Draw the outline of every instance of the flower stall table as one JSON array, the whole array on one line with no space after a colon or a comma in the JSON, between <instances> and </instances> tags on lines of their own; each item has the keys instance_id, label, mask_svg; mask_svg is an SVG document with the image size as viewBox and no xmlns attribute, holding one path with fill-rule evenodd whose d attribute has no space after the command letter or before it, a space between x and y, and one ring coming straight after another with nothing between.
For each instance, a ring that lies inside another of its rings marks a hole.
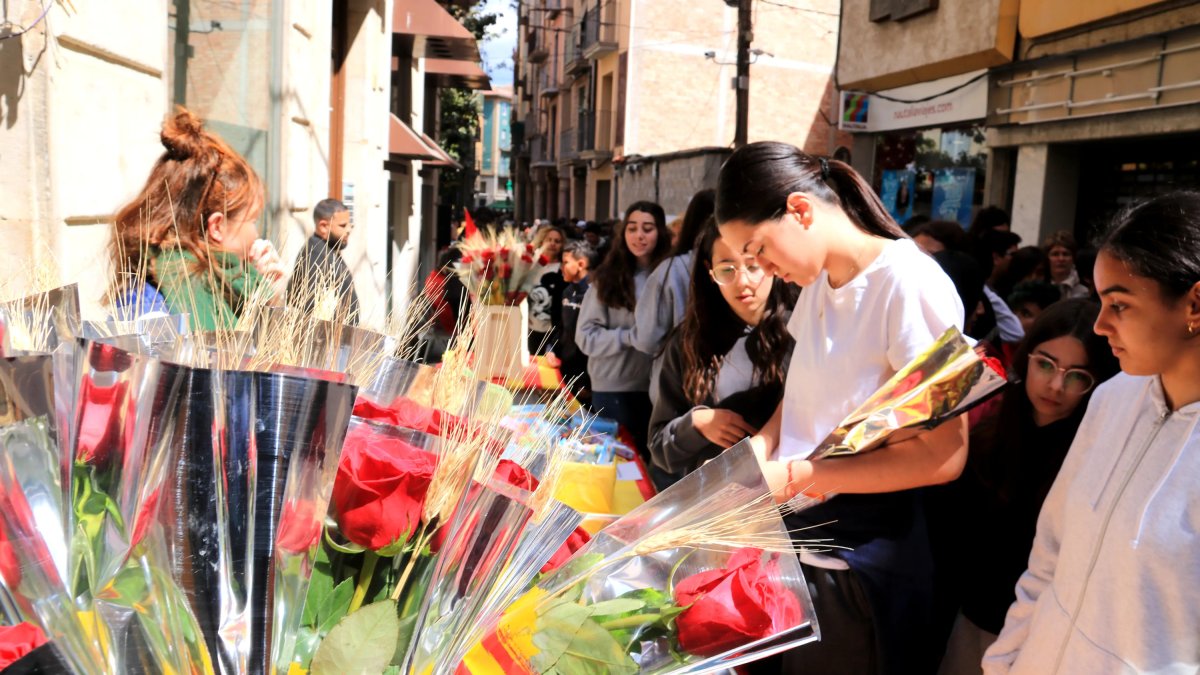
<instances>
[{"instance_id":1,"label":"flower stall table","mask_svg":"<svg viewBox=\"0 0 1200 675\"><path fill-rule=\"evenodd\" d=\"M514 392L514 401L521 403L543 402L563 388L565 384L560 370L547 356L533 356L521 377L506 380L502 378L492 379L494 383L502 385ZM656 491L649 477L648 468L636 453L632 461L617 457L617 475L612 496L613 514L595 514L600 517L624 515L655 495ZM632 435L622 426L617 435L619 441L631 448L636 447ZM572 397L572 402L578 408Z\"/></svg>"}]
</instances>

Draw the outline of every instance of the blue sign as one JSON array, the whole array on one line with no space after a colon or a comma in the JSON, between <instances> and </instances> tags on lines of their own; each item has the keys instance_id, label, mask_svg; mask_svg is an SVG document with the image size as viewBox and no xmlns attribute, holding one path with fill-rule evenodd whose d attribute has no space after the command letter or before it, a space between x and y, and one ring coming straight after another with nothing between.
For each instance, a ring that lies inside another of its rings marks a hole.
<instances>
[{"instance_id":1,"label":"blue sign","mask_svg":"<svg viewBox=\"0 0 1200 675\"><path fill-rule=\"evenodd\" d=\"M965 227L970 223L973 212L973 202L976 172L974 168L950 168L937 170L935 174L931 217L935 220L947 220L956 221Z\"/></svg>"},{"instance_id":2,"label":"blue sign","mask_svg":"<svg viewBox=\"0 0 1200 675\"><path fill-rule=\"evenodd\" d=\"M915 172L906 170L886 170L882 172L881 187L881 199L894 220L901 225L912 217L915 191Z\"/></svg>"}]
</instances>

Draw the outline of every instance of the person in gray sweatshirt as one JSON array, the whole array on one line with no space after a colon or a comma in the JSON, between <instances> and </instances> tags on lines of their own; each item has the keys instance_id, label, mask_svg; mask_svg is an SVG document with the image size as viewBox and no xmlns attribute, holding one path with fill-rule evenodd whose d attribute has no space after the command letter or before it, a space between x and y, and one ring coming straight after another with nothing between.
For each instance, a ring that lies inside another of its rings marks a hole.
<instances>
[{"instance_id":1,"label":"person in gray sweatshirt","mask_svg":"<svg viewBox=\"0 0 1200 675\"><path fill-rule=\"evenodd\" d=\"M575 339L581 351L588 355L588 372L593 392L592 407L599 414L619 422L632 434L641 453L645 455L650 409L648 394L652 358L632 346L636 302L652 270L668 252L670 242L663 208L654 202L640 201L628 206L621 230L615 234L613 244L604 262L594 273L580 310Z\"/></svg>"},{"instance_id":2,"label":"person in gray sweatshirt","mask_svg":"<svg viewBox=\"0 0 1200 675\"><path fill-rule=\"evenodd\" d=\"M678 238L672 247L669 257L653 270L638 298L635 314L635 326L631 337L632 345L639 351L652 357L653 362L649 393L652 402L656 402L659 373L662 367L665 340L669 332L676 328L683 320L690 292L693 246L712 215L715 207L715 192L711 189L705 189L696 193L690 201L685 213Z\"/></svg>"},{"instance_id":3,"label":"person in gray sweatshirt","mask_svg":"<svg viewBox=\"0 0 1200 675\"><path fill-rule=\"evenodd\" d=\"M984 674L1016 673L1105 675L1123 673L1195 673L1200 666L1200 505L1195 489L1200 477L1200 192L1174 192L1154 198L1118 216L1100 248L1093 276L1103 304L1094 329L1108 341L1124 372L1096 390L1061 469L1042 507L1028 567L1016 585L1016 601L1008 611L1002 631L982 659Z\"/></svg>"}]
</instances>

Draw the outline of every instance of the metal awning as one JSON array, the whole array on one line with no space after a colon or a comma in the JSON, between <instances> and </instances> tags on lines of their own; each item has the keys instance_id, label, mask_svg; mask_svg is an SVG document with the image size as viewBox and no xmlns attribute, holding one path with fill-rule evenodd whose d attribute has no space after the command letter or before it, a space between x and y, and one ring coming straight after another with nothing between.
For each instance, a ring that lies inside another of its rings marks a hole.
<instances>
[{"instance_id":1,"label":"metal awning","mask_svg":"<svg viewBox=\"0 0 1200 675\"><path fill-rule=\"evenodd\" d=\"M427 76L439 87L459 87L480 90L487 90L491 88L490 78L478 63L463 60L449 59L431 59L424 60L424 69Z\"/></svg>"},{"instance_id":2,"label":"metal awning","mask_svg":"<svg viewBox=\"0 0 1200 675\"><path fill-rule=\"evenodd\" d=\"M393 114L390 114L389 137L389 154L399 158L426 161L436 160L440 159L439 155L426 145L421 135Z\"/></svg>"},{"instance_id":3,"label":"metal awning","mask_svg":"<svg viewBox=\"0 0 1200 675\"><path fill-rule=\"evenodd\" d=\"M426 166L433 166L457 169L461 169L463 167L456 161L433 139L422 132L421 137L426 146L433 152L438 155L438 159L426 162Z\"/></svg>"},{"instance_id":4,"label":"metal awning","mask_svg":"<svg viewBox=\"0 0 1200 675\"><path fill-rule=\"evenodd\" d=\"M435 140L423 133L416 131L393 114L391 114L389 128L389 154L391 160L402 159L422 161L426 167L461 168L460 164L453 159Z\"/></svg>"},{"instance_id":5,"label":"metal awning","mask_svg":"<svg viewBox=\"0 0 1200 675\"><path fill-rule=\"evenodd\" d=\"M410 37L413 41L413 56L420 58L460 59L478 62L480 55L475 36L458 22L449 12L434 0L402 0L396 3L393 16L393 34Z\"/></svg>"}]
</instances>

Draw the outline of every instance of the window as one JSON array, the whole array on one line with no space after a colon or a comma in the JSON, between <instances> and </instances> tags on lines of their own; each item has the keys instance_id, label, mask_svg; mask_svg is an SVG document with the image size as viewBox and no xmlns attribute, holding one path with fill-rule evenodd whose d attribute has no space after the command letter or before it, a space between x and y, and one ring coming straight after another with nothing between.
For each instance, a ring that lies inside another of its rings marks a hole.
<instances>
[{"instance_id":1,"label":"window","mask_svg":"<svg viewBox=\"0 0 1200 675\"><path fill-rule=\"evenodd\" d=\"M207 128L220 136L249 162L266 186L268 202L261 229L265 235L277 233L275 215L279 209L279 151L278 103L272 99L271 92L280 90L276 66L280 24L279 0L243 0L235 4L224 0L169 0L169 27L168 74L172 109L177 105L184 106L205 120Z\"/></svg>"}]
</instances>

